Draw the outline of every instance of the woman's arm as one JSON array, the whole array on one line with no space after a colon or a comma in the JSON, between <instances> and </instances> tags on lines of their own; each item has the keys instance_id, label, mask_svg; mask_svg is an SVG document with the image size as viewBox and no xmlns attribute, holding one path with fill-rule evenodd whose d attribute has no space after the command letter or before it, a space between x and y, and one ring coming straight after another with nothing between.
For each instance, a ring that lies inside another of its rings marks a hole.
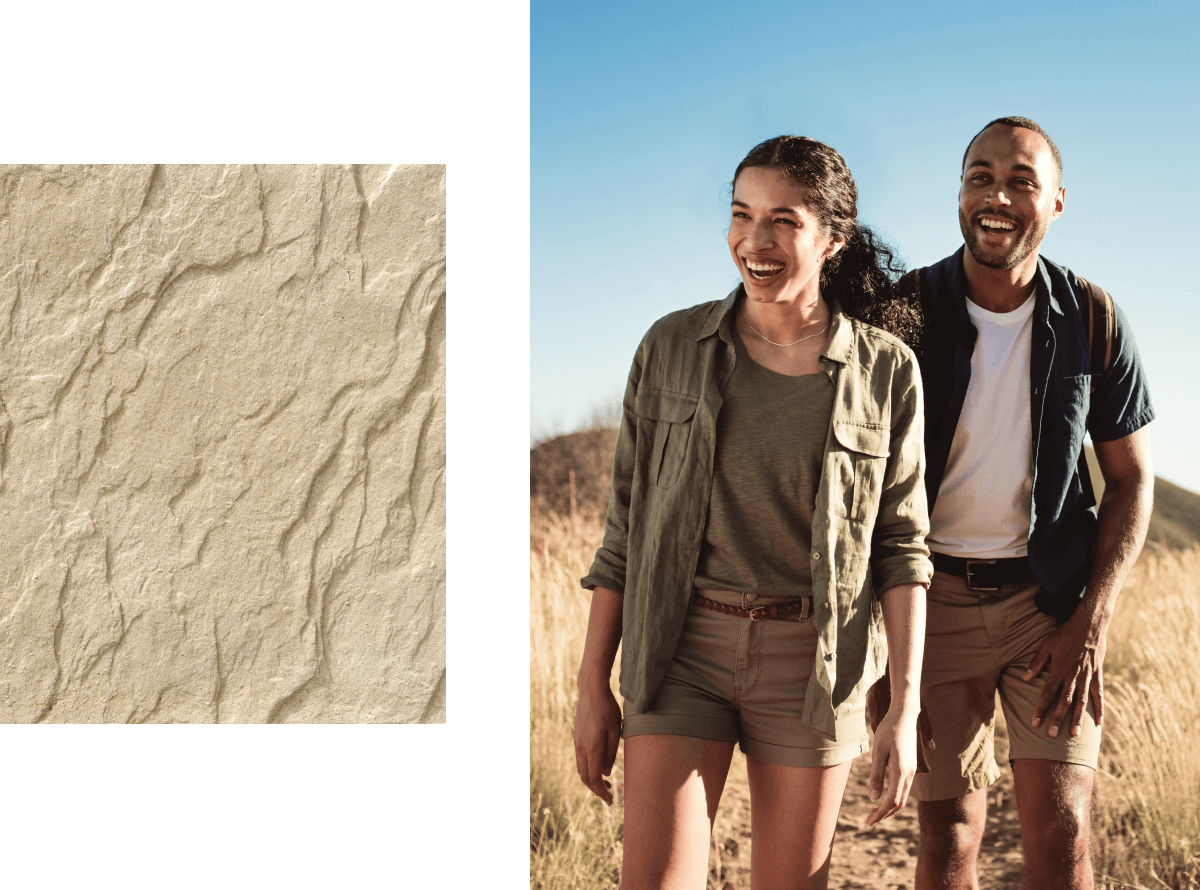
<instances>
[{"instance_id":1,"label":"woman's arm","mask_svg":"<svg viewBox=\"0 0 1200 890\"><path fill-rule=\"evenodd\" d=\"M889 670L891 689L891 706L877 728L872 748L871 799L878 800L883 793L885 774L887 779L887 793L868 815L868 825L873 825L898 811L906 802L917 767L917 720L920 709L919 689L925 627L925 586L918 582L891 587L880 595L889 652Z\"/></svg>"},{"instance_id":2,"label":"woman's arm","mask_svg":"<svg viewBox=\"0 0 1200 890\"><path fill-rule=\"evenodd\" d=\"M595 587L593 592L583 654L577 682L579 692L573 734L579 774L585 785L608 805L613 803L610 783L604 777L610 775L615 761L620 736L621 712L610 687L611 674L622 631L623 595L603 587Z\"/></svg>"}]
</instances>

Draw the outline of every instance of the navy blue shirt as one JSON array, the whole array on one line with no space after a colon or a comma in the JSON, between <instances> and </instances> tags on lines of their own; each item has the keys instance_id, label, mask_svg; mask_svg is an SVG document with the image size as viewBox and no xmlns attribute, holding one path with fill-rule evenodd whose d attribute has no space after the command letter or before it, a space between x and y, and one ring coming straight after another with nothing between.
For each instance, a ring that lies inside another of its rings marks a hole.
<instances>
[{"instance_id":1,"label":"navy blue shirt","mask_svg":"<svg viewBox=\"0 0 1200 890\"><path fill-rule=\"evenodd\" d=\"M1082 453L1085 431L1098 443L1129 436L1154 418L1145 376L1127 320L1116 308L1111 363L1094 393L1090 391L1092 369L1085 317L1087 294L1073 271L1040 257L1035 277L1036 293L1031 349L1031 398L1033 487L1027 559L1042 589L1036 601L1040 609L1062 621L1077 607L1091 572L1096 540L1095 500ZM970 380L972 354L977 334L966 309L967 285L961 247L954 255L919 271L925 327L920 365L925 389L926 484L930 513L934 506Z\"/></svg>"}]
</instances>

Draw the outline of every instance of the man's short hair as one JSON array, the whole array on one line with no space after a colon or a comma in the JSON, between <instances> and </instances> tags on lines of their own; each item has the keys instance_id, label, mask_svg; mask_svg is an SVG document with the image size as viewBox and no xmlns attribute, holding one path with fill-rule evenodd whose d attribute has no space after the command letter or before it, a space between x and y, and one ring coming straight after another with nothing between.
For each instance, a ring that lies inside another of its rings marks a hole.
<instances>
[{"instance_id":1,"label":"man's short hair","mask_svg":"<svg viewBox=\"0 0 1200 890\"><path fill-rule=\"evenodd\" d=\"M1040 135L1045 139L1049 146L1055 166L1058 182L1056 186L1062 183L1062 163L1059 151L1051 137L1035 122L1028 118L1017 116L1007 116L990 121L973 136L964 152L962 163L964 169L971 146L981 134L993 125L1003 125L1028 129Z\"/></svg>"}]
</instances>

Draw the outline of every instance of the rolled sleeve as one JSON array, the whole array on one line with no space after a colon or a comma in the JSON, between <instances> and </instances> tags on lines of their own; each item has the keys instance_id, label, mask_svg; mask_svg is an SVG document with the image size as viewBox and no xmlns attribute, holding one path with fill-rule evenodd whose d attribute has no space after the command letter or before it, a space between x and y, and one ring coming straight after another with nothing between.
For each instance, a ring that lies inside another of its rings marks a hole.
<instances>
[{"instance_id":1,"label":"rolled sleeve","mask_svg":"<svg viewBox=\"0 0 1200 890\"><path fill-rule=\"evenodd\" d=\"M906 361L899 364L893 377L891 397L892 409L891 444L872 544L872 563L876 594L898 585L916 583L928 585L933 569L924 539L929 527L924 475L923 429L924 413L921 378L915 361L909 353Z\"/></svg>"},{"instance_id":2,"label":"rolled sleeve","mask_svg":"<svg viewBox=\"0 0 1200 890\"><path fill-rule=\"evenodd\" d=\"M1102 442L1112 441L1130 435L1154 419L1147 381L1132 332L1122 312L1114 305L1116 323L1113 341L1113 354L1110 366L1103 375L1101 384L1092 395L1087 422L1088 431L1093 441Z\"/></svg>"},{"instance_id":3,"label":"rolled sleeve","mask_svg":"<svg viewBox=\"0 0 1200 890\"><path fill-rule=\"evenodd\" d=\"M632 410L641 372L645 340L636 353L628 379L623 402L622 420L615 448L612 470L612 483L603 541L586 576L581 579L581 587L590 590L601 587L623 594L625 589L628 551L630 502L635 459L637 422Z\"/></svg>"}]
</instances>

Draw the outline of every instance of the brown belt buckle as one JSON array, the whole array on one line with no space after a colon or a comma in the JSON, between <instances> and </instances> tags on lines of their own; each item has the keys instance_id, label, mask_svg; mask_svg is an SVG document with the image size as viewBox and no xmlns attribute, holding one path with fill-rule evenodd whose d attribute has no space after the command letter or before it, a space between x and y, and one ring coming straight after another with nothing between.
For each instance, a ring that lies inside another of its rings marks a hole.
<instances>
[{"instance_id":1,"label":"brown belt buckle","mask_svg":"<svg viewBox=\"0 0 1200 890\"><path fill-rule=\"evenodd\" d=\"M975 562L981 565L995 565L997 560L965 560L966 578L969 590L986 592L997 591L999 587L990 587L976 586L972 577L972 566Z\"/></svg>"},{"instance_id":2,"label":"brown belt buckle","mask_svg":"<svg viewBox=\"0 0 1200 890\"><path fill-rule=\"evenodd\" d=\"M765 620L767 618L766 607L757 607L749 610L749 617L751 621Z\"/></svg>"}]
</instances>

